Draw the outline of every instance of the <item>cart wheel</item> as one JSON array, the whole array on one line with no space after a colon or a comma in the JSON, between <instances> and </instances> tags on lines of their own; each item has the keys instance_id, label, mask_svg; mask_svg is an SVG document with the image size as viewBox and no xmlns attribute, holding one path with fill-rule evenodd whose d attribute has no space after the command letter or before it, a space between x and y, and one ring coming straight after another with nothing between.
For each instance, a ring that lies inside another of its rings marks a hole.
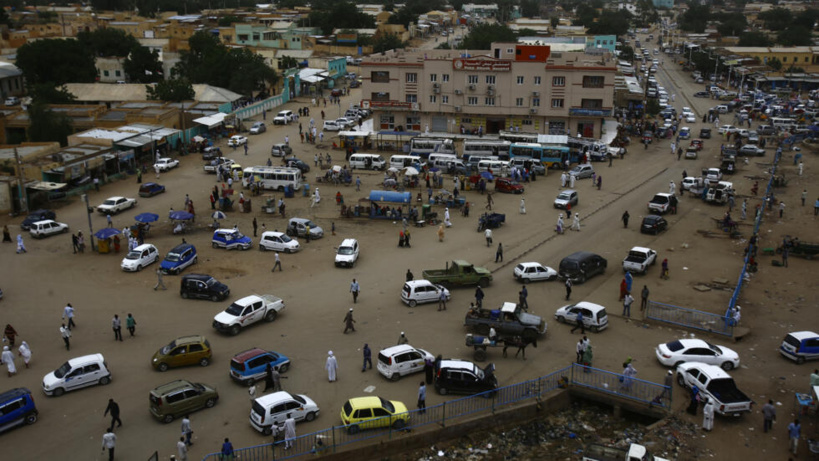
<instances>
[{"instance_id":1,"label":"cart wheel","mask_svg":"<svg viewBox=\"0 0 819 461\"><path fill-rule=\"evenodd\" d=\"M487 357L487 353L485 350L481 349L475 349L473 356L474 358L477 362L481 362L485 361Z\"/></svg>"}]
</instances>

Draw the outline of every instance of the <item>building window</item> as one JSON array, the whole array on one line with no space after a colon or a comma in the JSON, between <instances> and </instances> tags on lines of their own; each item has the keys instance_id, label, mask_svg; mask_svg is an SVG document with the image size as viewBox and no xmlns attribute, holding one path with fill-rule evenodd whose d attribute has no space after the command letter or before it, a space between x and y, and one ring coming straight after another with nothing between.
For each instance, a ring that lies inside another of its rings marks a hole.
<instances>
[{"instance_id":1,"label":"building window","mask_svg":"<svg viewBox=\"0 0 819 461\"><path fill-rule=\"evenodd\" d=\"M406 102L409 103L417 103L417 95L415 94L407 94L406 97Z\"/></svg>"},{"instance_id":2,"label":"building window","mask_svg":"<svg viewBox=\"0 0 819 461\"><path fill-rule=\"evenodd\" d=\"M110 76L109 75L109 71L105 70L104 69L103 74L106 77Z\"/></svg>"},{"instance_id":3,"label":"building window","mask_svg":"<svg viewBox=\"0 0 819 461\"><path fill-rule=\"evenodd\" d=\"M467 100L467 104L470 105L477 105L478 103L478 97L468 97Z\"/></svg>"},{"instance_id":4,"label":"building window","mask_svg":"<svg viewBox=\"0 0 819 461\"><path fill-rule=\"evenodd\" d=\"M450 76L449 74L442 74L442 82L449 82Z\"/></svg>"},{"instance_id":5,"label":"building window","mask_svg":"<svg viewBox=\"0 0 819 461\"><path fill-rule=\"evenodd\" d=\"M417 73L407 73L406 76L406 83L417 83Z\"/></svg>"},{"instance_id":6,"label":"building window","mask_svg":"<svg viewBox=\"0 0 819 461\"><path fill-rule=\"evenodd\" d=\"M442 102L443 104L447 104L449 103L448 99L448 95L442 95Z\"/></svg>"},{"instance_id":7,"label":"building window","mask_svg":"<svg viewBox=\"0 0 819 461\"><path fill-rule=\"evenodd\" d=\"M376 101L390 101L390 93L382 92L374 92L372 93L371 94L371 100Z\"/></svg>"},{"instance_id":8,"label":"building window","mask_svg":"<svg viewBox=\"0 0 819 461\"><path fill-rule=\"evenodd\" d=\"M809 62L809 58L807 57L805 57L804 60L805 63L808 63Z\"/></svg>"},{"instance_id":9,"label":"building window","mask_svg":"<svg viewBox=\"0 0 819 461\"><path fill-rule=\"evenodd\" d=\"M509 48L508 50L507 48L507 53L510 54L516 53L515 52L515 50L511 48Z\"/></svg>"},{"instance_id":10,"label":"building window","mask_svg":"<svg viewBox=\"0 0 819 461\"><path fill-rule=\"evenodd\" d=\"M461 123L471 123L471 118L468 118L466 117L461 119Z\"/></svg>"},{"instance_id":11,"label":"building window","mask_svg":"<svg viewBox=\"0 0 819 461\"><path fill-rule=\"evenodd\" d=\"M437 74L430 74L430 82L437 82Z\"/></svg>"},{"instance_id":12,"label":"building window","mask_svg":"<svg viewBox=\"0 0 819 461\"><path fill-rule=\"evenodd\" d=\"M244 41L248 41L249 36L246 34L241 34L237 35L237 37L240 42Z\"/></svg>"},{"instance_id":13,"label":"building window","mask_svg":"<svg viewBox=\"0 0 819 461\"><path fill-rule=\"evenodd\" d=\"M522 76L518 76L517 75L516 80L517 85L523 85L524 83L524 77Z\"/></svg>"},{"instance_id":14,"label":"building window","mask_svg":"<svg viewBox=\"0 0 819 461\"><path fill-rule=\"evenodd\" d=\"M256 32L252 34L253 40L254 41L259 41L260 37L260 34Z\"/></svg>"},{"instance_id":15,"label":"building window","mask_svg":"<svg viewBox=\"0 0 819 461\"><path fill-rule=\"evenodd\" d=\"M409 131L421 131L421 120L420 116L406 116L406 129Z\"/></svg>"},{"instance_id":16,"label":"building window","mask_svg":"<svg viewBox=\"0 0 819 461\"><path fill-rule=\"evenodd\" d=\"M583 88L603 88L604 84L604 76L583 76Z\"/></svg>"},{"instance_id":17,"label":"building window","mask_svg":"<svg viewBox=\"0 0 819 461\"><path fill-rule=\"evenodd\" d=\"M561 121L553 121L549 123L549 134L558 135L562 135L566 134L565 131L565 122Z\"/></svg>"},{"instance_id":18,"label":"building window","mask_svg":"<svg viewBox=\"0 0 819 461\"><path fill-rule=\"evenodd\" d=\"M552 99L551 106L553 108L563 108L564 106L564 99Z\"/></svg>"},{"instance_id":19,"label":"building window","mask_svg":"<svg viewBox=\"0 0 819 461\"><path fill-rule=\"evenodd\" d=\"M121 76L121 72L120 70L116 70L115 73L116 76L119 77Z\"/></svg>"},{"instance_id":20,"label":"building window","mask_svg":"<svg viewBox=\"0 0 819 461\"><path fill-rule=\"evenodd\" d=\"M526 119L522 120L522 125L527 126L532 126L533 124L533 120L531 119Z\"/></svg>"},{"instance_id":21,"label":"building window","mask_svg":"<svg viewBox=\"0 0 819 461\"><path fill-rule=\"evenodd\" d=\"M493 97L486 97L485 100L485 105L488 106L494 106L495 104L495 98Z\"/></svg>"},{"instance_id":22,"label":"building window","mask_svg":"<svg viewBox=\"0 0 819 461\"><path fill-rule=\"evenodd\" d=\"M392 115L381 115L380 118L380 128L384 130L390 130L394 129L394 116Z\"/></svg>"},{"instance_id":23,"label":"building window","mask_svg":"<svg viewBox=\"0 0 819 461\"><path fill-rule=\"evenodd\" d=\"M535 76L534 79L534 85L541 85L541 77L539 76Z\"/></svg>"},{"instance_id":24,"label":"building window","mask_svg":"<svg viewBox=\"0 0 819 461\"><path fill-rule=\"evenodd\" d=\"M562 87L565 86L565 77L553 77L552 82L552 86L558 87Z\"/></svg>"},{"instance_id":25,"label":"building window","mask_svg":"<svg viewBox=\"0 0 819 461\"><path fill-rule=\"evenodd\" d=\"M478 76L476 75L469 75L468 78L468 82L466 83L473 84L477 84L478 82Z\"/></svg>"},{"instance_id":26,"label":"building window","mask_svg":"<svg viewBox=\"0 0 819 461\"><path fill-rule=\"evenodd\" d=\"M532 101L532 107L540 107L540 98L533 98Z\"/></svg>"},{"instance_id":27,"label":"building window","mask_svg":"<svg viewBox=\"0 0 819 461\"><path fill-rule=\"evenodd\" d=\"M389 83L390 79L390 75L388 71L372 71L371 74L371 82L376 83Z\"/></svg>"},{"instance_id":28,"label":"building window","mask_svg":"<svg viewBox=\"0 0 819 461\"><path fill-rule=\"evenodd\" d=\"M435 95L430 95L429 98L429 102L432 103L437 103L437 96Z\"/></svg>"},{"instance_id":29,"label":"building window","mask_svg":"<svg viewBox=\"0 0 819 461\"><path fill-rule=\"evenodd\" d=\"M493 75L486 75L485 78L485 83L488 84L495 84L496 80L496 77Z\"/></svg>"},{"instance_id":30,"label":"building window","mask_svg":"<svg viewBox=\"0 0 819 461\"><path fill-rule=\"evenodd\" d=\"M582 99L581 106L582 108L587 109L602 109L602 99Z\"/></svg>"},{"instance_id":31,"label":"building window","mask_svg":"<svg viewBox=\"0 0 819 461\"><path fill-rule=\"evenodd\" d=\"M523 105L523 98L516 98L515 103L516 106L518 107L522 107Z\"/></svg>"}]
</instances>

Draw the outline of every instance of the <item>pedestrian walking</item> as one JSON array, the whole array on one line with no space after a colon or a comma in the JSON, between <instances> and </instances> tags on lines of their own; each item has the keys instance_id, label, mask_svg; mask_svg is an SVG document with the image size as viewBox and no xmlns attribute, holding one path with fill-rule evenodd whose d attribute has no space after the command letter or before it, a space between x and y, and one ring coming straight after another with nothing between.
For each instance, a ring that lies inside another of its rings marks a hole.
<instances>
[{"instance_id":1,"label":"pedestrian walking","mask_svg":"<svg viewBox=\"0 0 819 461\"><path fill-rule=\"evenodd\" d=\"M787 246L783 246L782 251L782 264L786 269L788 266L788 264L789 250Z\"/></svg>"},{"instance_id":2,"label":"pedestrian walking","mask_svg":"<svg viewBox=\"0 0 819 461\"><path fill-rule=\"evenodd\" d=\"M234 449L231 442L230 443L229 438L225 438L222 446L221 453L221 461L232 461L234 458Z\"/></svg>"},{"instance_id":3,"label":"pedestrian walking","mask_svg":"<svg viewBox=\"0 0 819 461\"><path fill-rule=\"evenodd\" d=\"M122 423L120 419L120 409L118 404L110 397L106 408L103 417L107 416L110 412L111 416L111 422L109 430L113 431L115 421L117 423L117 427L121 427Z\"/></svg>"},{"instance_id":4,"label":"pedestrian walking","mask_svg":"<svg viewBox=\"0 0 819 461\"><path fill-rule=\"evenodd\" d=\"M602 175L599 175L597 178L597 189L600 190L601 190L602 182Z\"/></svg>"},{"instance_id":5,"label":"pedestrian walking","mask_svg":"<svg viewBox=\"0 0 819 461\"><path fill-rule=\"evenodd\" d=\"M116 443L116 436L110 427L103 436L102 439L102 449L103 453L108 448L108 457L109 461L113 461Z\"/></svg>"},{"instance_id":6,"label":"pedestrian walking","mask_svg":"<svg viewBox=\"0 0 819 461\"><path fill-rule=\"evenodd\" d=\"M628 223L630 216L627 210L623 213L621 219L624 225L624 229L628 227Z\"/></svg>"},{"instance_id":7,"label":"pedestrian walking","mask_svg":"<svg viewBox=\"0 0 819 461\"><path fill-rule=\"evenodd\" d=\"M434 360L429 357L425 359L424 371L425 373L425 380L426 384L432 384L434 372Z\"/></svg>"},{"instance_id":8,"label":"pedestrian walking","mask_svg":"<svg viewBox=\"0 0 819 461\"><path fill-rule=\"evenodd\" d=\"M72 234L72 244L73 254L75 254L77 253L79 249L78 244L78 240L76 234Z\"/></svg>"},{"instance_id":9,"label":"pedestrian walking","mask_svg":"<svg viewBox=\"0 0 819 461\"><path fill-rule=\"evenodd\" d=\"M493 233L491 229L487 228L485 231L485 236L488 248L493 242Z\"/></svg>"},{"instance_id":10,"label":"pedestrian walking","mask_svg":"<svg viewBox=\"0 0 819 461\"><path fill-rule=\"evenodd\" d=\"M129 332L131 337L133 337L135 332L136 321L135 320L131 313L128 313L126 319L126 328L127 328Z\"/></svg>"},{"instance_id":11,"label":"pedestrian walking","mask_svg":"<svg viewBox=\"0 0 819 461\"><path fill-rule=\"evenodd\" d=\"M6 341L11 348L15 345L16 337L17 333L13 326L7 324L4 330L4 338L3 342L6 343Z\"/></svg>"},{"instance_id":12,"label":"pedestrian walking","mask_svg":"<svg viewBox=\"0 0 819 461\"><path fill-rule=\"evenodd\" d=\"M27 253L22 236L19 233L16 238L17 242L17 254L23 253Z\"/></svg>"},{"instance_id":13,"label":"pedestrian walking","mask_svg":"<svg viewBox=\"0 0 819 461\"><path fill-rule=\"evenodd\" d=\"M7 345L3 347L2 355L0 355L0 364L5 364L7 367L8 377L13 376L17 372L13 354L10 349Z\"/></svg>"},{"instance_id":14,"label":"pedestrian walking","mask_svg":"<svg viewBox=\"0 0 819 461\"><path fill-rule=\"evenodd\" d=\"M569 300L572 290L572 282L570 278L567 278L565 283L566 293L566 300Z\"/></svg>"},{"instance_id":15,"label":"pedestrian walking","mask_svg":"<svg viewBox=\"0 0 819 461\"><path fill-rule=\"evenodd\" d=\"M633 383L633 378L637 375L637 370L633 366L631 362L623 364L624 368L623 375L623 387L626 391L630 391Z\"/></svg>"},{"instance_id":16,"label":"pedestrian walking","mask_svg":"<svg viewBox=\"0 0 819 461\"><path fill-rule=\"evenodd\" d=\"M667 280L669 277L668 259L666 258L662 261L661 268L661 275L660 277Z\"/></svg>"},{"instance_id":17,"label":"pedestrian walking","mask_svg":"<svg viewBox=\"0 0 819 461\"><path fill-rule=\"evenodd\" d=\"M575 214L571 228L572 230L576 231L580 231L580 222L579 213L575 213Z\"/></svg>"},{"instance_id":18,"label":"pedestrian walking","mask_svg":"<svg viewBox=\"0 0 819 461\"><path fill-rule=\"evenodd\" d=\"M177 447L178 459L175 461L187 461L187 446L183 435L177 443Z\"/></svg>"},{"instance_id":19,"label":"pedestrian walking","mask_svg":"<svg viewBox=\"0 0 819 461\"><path fill-rule=\"evenodd\" d=\"M634 299L631 294L627 292L624 298L623 304L624 308L623 311L623 315L626 316L630 317L630 310L631 306L634 301Z\"/></svg>"},{"instance_id":20,"label":"pedestrian walking","mask_svg":"<svg viewBox=\"0 0 819 461\"><path fill-rule=\"evenodd\" d=\"M804 189L801 195L801 201L803 208L805 205L805 204L807 197L807 189Z\"/></svg>"},{"instance_id":21,"label":"pedestrian walking","mask_svg":"<svg viewBox=\"0 0 819 461\"><path fill-rule=\"evenodd\" d=\"M328 378L329 382L335 382L337 379L337 374L338 366L337 361L332 351L328 351L328 356L326 361L325 368L328 373Z\"/></svg>"},{"instance_id":22,"label":"pedestrian walking","mask_svg":"<svg viewBox=\"0 0 819 461\"><path fill-rule=\"evenodd\" d=\"M265 387L263 392L275 391L276 387L273 374L273 370L272 366L268 363L265 370Z\"/></svg>"},{"instance_id":23,"label":"pedestrian walking","mask_svg":"<svg viewBox=\"0 0 819 461\"><path fill-rule=\"evenodd\" d=\"M184 438L184 443L188 446L194 445L192 441L191 443L191 439L193 432L190 419L190 417L187 413L181 421L181 432Z\"/></svg>"},{"instance_id":24,"label":"pedestrian walking","mask_svg":"<svg viewBox=\"0 0 819 461\"><path fill-rule=\"evenodd\" d=\"M296 422L291 413L287 413L286 418L284 422L285 442L285 451L293 447L293 444L296 437Z\"/></svg>"},{"instance_id":25,"label":"pedestrian walking","mask_svg":"<svg viewBox=\"0 0 819 461\"><path fill-rule=\"evenodd\" d=\"M350 291L351 292L353 297L354 303L357 303L357 297L359 296L360 290L360 286L356 279L353 279L351 284Z\"/></svg>"},{"instance_id":26,"label":"pedestrian walking","mask_svg":"<svg viewBox=\"0 0 819 461\"><path fill-rule=\"evenodd\" d=\"M446 306L447 298L446 292L443 290L440 291L438 302L438 311L446 310Z\"/></svg>"},{"instance_id":27,"label":"pedestrian walking","mask_svg":"<svg viewBox=\"0 0 819 461\"><path fill-rule=\"evenodd\" d=\"M163 290L167 290L167 289L163 282L163 272L161 268L157 268L156 272L157 276L157 282L153 289L156 291L159 287Z\"/></svg>"},{"instance_id":28,"label":"pedestrian walking","mask_svg":"<svg viewBox=\"0 0 819 461\"><path fill-rule=\"evenodd\" d=\"M521 198L520 205L520 214L526 214L525 201L525 199Z\"/></svg>"},{"instance_id":29,"label":"pedestrian walking","mask_svg":"<svg viewBox=\"0 0 819 461\"><path fill-rule=\"evenodd\" d=\"M785 205L784 201L780 201L779 208L779 218L782 219L785 207ZM770 201L769 203L771 203Z\"/></svg>"},{"instance_id":30,"label":"pedestrian walking","mask_svg":"<svg viewBox=\"0 0 819 461\"><path fill-rule=\"evenodd\" d=\"M644 287L641 292L641 309L639 310L643 311L646 309L649 295L649 290L645 284Z\"/></svg>"},{"instance_id":31,"label":"pedestrian walking","mask_svg":"<svg viewBox=\"0 0 819 461\"><path fill-rule=\"evenodd\" d=\"M573 327L569 334L573 334L574 331L579 328L581 329L581 334L585 334L585 330L584 319L581 308L580 310L579 308L576 315L576 324L574 328Z\"/></svg>"},{"instance_id":32,"label":"pedestrian walking","mask_svg":"<svg viewBox=\"0 0 819 461\"><path fill-rule=\"evenodd\" d=\"M577 341L578 342L576 346L576 363L580 364L581 363L582 363L584 348L584 344L582 338Z\"/></svg>"},{"instance_id":33,"label":"pedestrian walking","mask_svg":"<svg viewBox=\"0 0 819 461\"><path fill-rule=\"evenodd\" d=\"M795 457L797 453L798 444L801 433L801 425L798 418L793 421L795 422L789 424L788 429L789 438L790 442L790 450Z\"/></svg>"},{"instance_id":34,"label":"pedestrian walking","mask_svg":"<svg viewBox=\"0 0 819 461\"><path fill-rule=\"evenodd\" d=\"M345 328L343 332L345 334L346 334L348 330L352 330L354 332L356 331L353 324L357 322L353 319L353 308L350 308L343 320L345 324Z\"/></svg>"},{"instance_id":35,"label":"pedestrian walking","mask_svg":"<svg viewBox=\"0 0 819 461\"><path fill-rule=\"evenodd\" d=\"M66 346L66 350L70 350L70 344L71 330L67 328L65 324L62 324L62 325L60 329L61 336Z\"/></svg>"},{"instance_id":36,"label":"pedestrian walking","mask_svg":"<svg viewBox=\"0 0 819 461\"><path fill-rule=\"evenodd\" d=\"M798 176L802 176L803 170L803 163L800 159L800 161L798 165Z\"/></svg>"},{"instance_id":37,"label":"pedestrian walking","mask_svg":"<svg viewBox=\"0 0 819 461\"><path fill-rule=\"evenodd\" d=\"M706 398L705 403L703 410L703 429L710 432L713 428L714 420L714 412L715 406L711 398Z\"/></svg>"},{"instance_id":38,"label":"pedestrian walking","mask_svg":"<svg viewBox=\"0 0 819 461\"><path fill-rule=\"evenodd\" d=\"M282 267L280 259L278 252L274 252L274 260L275 262L271 272L275 272L275 270L278 266L280 272L282 271Z\"/></svg>"},{"instance_id":39,"label":"pedestrian walking","mask_svg":"<svg viewBox=\"0 0 819 461\"><path fill-rule=\"evenodd\" d=\"M123 341L121 333L121 321L119 318L117 314L115 314L113 319L112 320L112 327L115 337L115 341Z\"/></svg>"},{"instance_id":40,"label":"pedestrian walking","mask_svg":"<svg viewBox=\"0 0 819 461\"><path fill-rule=\"evenodd\" d=\"M252 222L253 232L254 237L258 236L257 235L257 230L258 226L256 217L254 217Z\"/></svg>"},{"instance_id":41,"label":"pedestrian walking","mask_svg":"<svg viewBox=\"0 0 819 461\"><path fill-rule=\"evenodd\" d=\"M113 228L112 219L110 213L106 215L107 223L107 227L111 228L112 226Z\"/></svg>"},{"instance_id":42,"label":"pedestrian walking","mask_svg":"<svg viewBox=\"0 0 819 461\"><path fill-rule=\"evenodd\" d=\"M26 368L29 368L29 365L32 354L30 347L26 341L22 341L21 345L18 350L19 356L22 357Z\"/></svg>"},{"instance_id":43,"label":"pedestrian walking","mask_svg":"<svg viewBox=\"0 0 819 461\"><path fill-rule=\"evenodd\" d=\"M496 252L495 262L503 261L503 250L502 243L499 243Z\"/></svg>"},{"instance_id":44,"label":"pedestrian walking","mask_svg":"<svg viewBox=\"0 0 819 461\"><path fill-rule=\"evenodd\" d=\"M519 303L521 307L525 310L528 310L528 291L526 287L526 285L524 285L519 293Z\"/></svg>"},{"instance_id":45,"label":"pedestrian walking","mask_svg":"<svg viewBox=\"0 0 819 461\"><path fill-rule=\"evenodd\" d=\"M10 243L12 242L8 225L4 225L3 230L3 238L2 242L5 243Z\"/></svg>"},{"instance_id":46,"label":"pedestrian walking","mask_svg":"<svg viewBox=\"0 0 819 461\"><path fill-rule=\"evenodd\" d=\"M417 405L419 409L419 414L425 414L426 410L425 402L426 398L426 389L425 382L421 381L419 386L418 393L418 400Z\"/></svg>"},{"instance_id":47,"label":"pedestrian walking","mask_svg":"<svg viewBox=\"0 0 819 461\"><path fill-rule=\"evenodd\" d=\"M767 403L762 407L763 419L763 432L766 433L772 428L773 423L776 419L776 409L773 404L773 400L769 399Z\"/></svg>"},{"instance_id":48,"label":"pedestrian walking","mask_svg":"<svg viewBox=\"0 0 819 461\"><path fill-rule=\"evenodd\" d=\"M408 339L405 335L405 332L402 331L399 336L397 344L400 345L407 344L409 343Z\"/></svg>"},{"instance_id":49,"label":"pedestrian walking","mask_svg":"<svg viewBox=\"0 0 819 461\"><path fill-rule=\"evenodd\" d=\"M73 327L77 327L74 321L75 312L73 307L71 303L67 303L67 304L64 308L62 319L67 321L67 327L69 330Z\"/></svg>"},{"instance_id":50,"label":"pedestrian walking","mask_svg":"<svg viewBox=\"0 0 819 461\"><path fill-rule=\"evenodd\" d=\"M485 296L483 291L481 287L477 286L476 288L475 295L476 304L479 309L483 308L482 307L482 302Z\"/></svg>"},{"instance_id":51,"label":"pedestrian walking","mask_svg":"<svg viewBox=\"0 0 819 461\"><path fill-rule=\"evenodd\" d=\"M491 191L490 193L487 193L487 202L486 209L490 210L491 212L494 202Z\"/></svg>"},{"instance_id":52,"label":"pedestrian walking","mask_svg":"<svg viewBox=\"0 0 819 461\"><path fill-rule=\"evenodd\" d=\"M372 369L372 361L371 359L372 353L367 343L365 343L362 350L363 354L363 363L362 372L365 372L369 364L369 369Z\"/></svg>"}]
</instances>

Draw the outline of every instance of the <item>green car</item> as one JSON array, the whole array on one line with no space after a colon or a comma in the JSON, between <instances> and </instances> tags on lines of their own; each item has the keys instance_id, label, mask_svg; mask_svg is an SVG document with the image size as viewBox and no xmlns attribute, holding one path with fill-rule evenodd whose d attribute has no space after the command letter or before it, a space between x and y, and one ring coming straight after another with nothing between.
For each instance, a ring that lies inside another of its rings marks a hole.
<instances>
[{"instance_id":1,"label":"green car","mask_svg":"<svg viewBox=\"0 0 819 461\"><path fill-rule=\"evenodd\" d=\"M165 423L170 423L177 417L185 415L203 408L212 408L218 400L219 396L216 390L204 384L191 382L186 380L178 380L159 386L151 391L149 396L151 413L158 420Z\"/></svg>"}]
</instances>

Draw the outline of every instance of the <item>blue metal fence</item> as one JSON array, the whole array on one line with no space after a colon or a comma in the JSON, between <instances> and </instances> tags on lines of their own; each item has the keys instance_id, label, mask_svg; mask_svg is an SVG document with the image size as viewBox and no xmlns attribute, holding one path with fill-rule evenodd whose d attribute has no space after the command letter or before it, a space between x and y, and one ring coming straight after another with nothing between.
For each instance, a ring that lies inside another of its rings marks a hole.
<instances>
[{"instance_id":1,"label":"blue metal fence","mask_svg":"<svg viewBox=\"0 0 819 461\"><path fill-rule=\"evenodd\" d=\"M493 391L449 401L426 408L423 412L417 409L409 411L409 420L405 423L396 425L394 417L386 417L375 420L370 423L374 427L352 432L345 426L337 426L297 437L291 441L291 447L287 448L284 440L235 450L233 458L245 461L267 461L288 459L311 454L319 454L326 451L335 452L338 447L377 438L391 438L402 431L414 429L433 424L443 427L447 424L467 416L483 413L490 413L500 408L528 399L538 398L567 384L572 367L570 366L535 379L503 387ZM221 453L213 453L205 456L204 461L222 461Z\"/></svg>"},{"instance_id":2,"label":"blue metal fence","mask_svg":"<svg viewBox=\"0 0 819 461\"><path fill-rule=\"evenodd\" d=\"M645 314L645 318L684 327L732 337L733 335L733 326L730 318L717 314L685 308L668 304L660 303L653 301L648 301Z\"/></svg>"},{"instance_id":3,"label":"blue metal fence","mask_svg":"<svg viewBox=\"0 0 819 461\"><path fill-rule=\"evenodd\" d=\"M662 408L671 408L672 387L635 378L630 378L624 375L594 368L574 363L572 367L571 374L572 385L589 388L623 398L652 404Z\"/></svg>"}]
</instances>

